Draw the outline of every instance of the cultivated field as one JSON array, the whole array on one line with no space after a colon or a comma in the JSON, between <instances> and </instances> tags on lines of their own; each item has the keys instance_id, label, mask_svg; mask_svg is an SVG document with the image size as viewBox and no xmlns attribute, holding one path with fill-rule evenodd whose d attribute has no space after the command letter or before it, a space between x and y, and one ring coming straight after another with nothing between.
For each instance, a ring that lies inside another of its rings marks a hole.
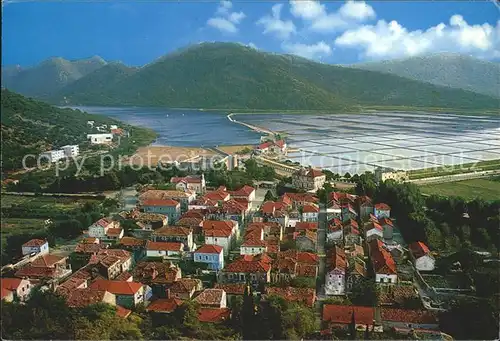
<instances>
[{"instance_id":1,"label":"cultivated field","mask_svg":"<svg viewBox=\"0 0 500 341\"><path fill-rule=\"evenodd\" d=\"M500 181L498 181L487 179L470 179L472 180L467 180L437 184L421 185L421 191L425 194L434 194L446 196L457 196L469 200L479 198L486 200L500 200Z\"/></svg>"},{"instance_id":2,"label":"cultivated field","mask_svg":"<svg viewBox=\"0 0 500 341\"><path fill-rule=\"evenodd\" d=\"M130 162L131 164L148 166L149 163L152 166L156 166L161 159L166 162L171 161L176 161L180 162L195 158L198 156L211 156L215 154L215 152L208 149L196 147L185 147L163 146L149 146L139 148L135 154L128 159L125 159L124 162Z\"/></svg>"}]
</instances>

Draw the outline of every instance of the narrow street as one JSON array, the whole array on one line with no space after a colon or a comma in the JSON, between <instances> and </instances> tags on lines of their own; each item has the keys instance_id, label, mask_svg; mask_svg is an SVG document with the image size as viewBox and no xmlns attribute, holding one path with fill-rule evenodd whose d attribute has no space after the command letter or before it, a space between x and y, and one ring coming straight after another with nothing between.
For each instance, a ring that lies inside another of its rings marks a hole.
<instances>
[{"instance_id":1,"label":"narrow street","mask_svg":"<svg viewBox=\"0 0 500 341\"><path fill-rule=\"evenodd\" d=\"M316 321L321 321L322 307L322 302L326 297L324 294L324 279L326 268L326 252L325 248L326 238L327 221L326 206L324 203L320 203L319 206L320 210L318 218L317 249L317 253L319 257L319 264L316 293L317 295L317 300L315 305L315 309ZM320 326L319 324L318 329L319 330Z\"/></svg>"}]
</instances>

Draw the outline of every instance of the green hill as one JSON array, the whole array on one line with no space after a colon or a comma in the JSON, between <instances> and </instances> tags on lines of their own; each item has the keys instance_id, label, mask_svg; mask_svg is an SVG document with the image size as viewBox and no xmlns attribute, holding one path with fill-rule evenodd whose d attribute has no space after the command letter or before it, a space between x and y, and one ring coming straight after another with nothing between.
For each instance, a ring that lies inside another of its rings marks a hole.
<instances>
[{"instance_id":1,"label":"green hill","mask_svg":"<svg viewBox=\"0 0 500 341\"><path fill-rule=\"evenodd\" d=\"M104 116L87 114L78 110L56 108L52 106L3 89L1 93L1 127L2 139L1 143L2 153L2 170L19 169L22 165L22 159L24 155L31 154L37 155L41 152L68 144L80 144L86 140L86 135L89 131L87 120L94 120L96 125L115 123L117 122Z\"/></svg>"},{"instance_id":2,"label":"green hill","mask_svg":"<svg viewBox=\"0 0 500 341\"><path fill-rule=\"evenodd\" d=\"M60 90L67 85L100 68L107 63L101 58L96 56L91 58L73 61L69 61L62 58L52 58L43 62L36 66L24 69L17 67L2 67L2 86L16 92L21 93L24 95L39 98L46 98Z\"/></svg>"},{"instance_id":3,"label":"green hill","mask_svg":"<svg viewBox=\"0 0 500 341\"><path fill-rule=\"evenodd\" d=\"M439 85L462 89L492 96L500 97L500 64L482 60L475 58L463 55L448 53L441 53L428 56L413 57L404 59L356 64L350 66L357 68L388 73L397 75L412 79Z\"/></svg>"}]
</instances>

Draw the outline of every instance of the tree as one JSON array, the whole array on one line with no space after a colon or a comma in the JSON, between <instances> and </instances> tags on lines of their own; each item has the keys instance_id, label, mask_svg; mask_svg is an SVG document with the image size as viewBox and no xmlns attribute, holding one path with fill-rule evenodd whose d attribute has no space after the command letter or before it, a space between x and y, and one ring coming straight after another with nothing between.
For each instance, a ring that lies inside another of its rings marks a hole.
<instances>
[{"instance_id":1,"label":"tree","mask_svg":"<svg viewBox=\"0 0 500 341\"><path fill-rule=\"evenodd\" d=\"M258 328L256 324L255 305L253 292L250 286L251 285L247 285L244 292L242 308L241 315L241 327L243 339L247 340L252 339L256 337L256 328Z\"/></svg>"},{"instance_id":2,"label":"tree","mask_svg":"<svg viewBox=\"0 0 500 341\"><path fill-rule=\"evenodd\" d=\"M356 329L355 314L353 310L351 317L351 321L348 328L349 328L349 335L351 340L356 340Z\"/></svg>"},{"instance_id":3,"label":"tree","mask_svg":"<svg viewBox=\"0 0 500 341\"><path fill-rule=\"evenodd\" d=\"M275 196L274 195L271 190L268 190L266 193L265 198L264 196L264 201L276 201L279 199Z\"/></svg>"},{"instance_id":4,"label":"tree","mask_svg":"<svg viewBox=\"0 0 500 341\"><path fill-rule=\"evenodd\" d=\"M344 176L345 179L350 179L351 178L351 174L348 172L346 172Z\"/></svg>"},{"instance_id":5,"label":"tree","mask_svg":"<svg viewBox=\"0 0 500 341\"><path fill-rule=\"evenodd\" d=\"M67 220L59 221L52 225L49 229L49 233L53 236L66 239L70 239L74 238L78 236L82 233L83 229L81 222L75 219L71 219Z\"/></svg>"}]
</instances>

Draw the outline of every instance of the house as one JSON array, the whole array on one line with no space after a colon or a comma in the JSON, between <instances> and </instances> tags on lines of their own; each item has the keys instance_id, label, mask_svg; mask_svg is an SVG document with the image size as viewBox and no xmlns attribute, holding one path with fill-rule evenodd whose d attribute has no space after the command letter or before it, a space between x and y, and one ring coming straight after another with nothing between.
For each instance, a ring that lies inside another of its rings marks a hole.
<instances>
[{"instance_id":1,"label":"house","mask_svg":"<svg viewBox=\"0 0 500 341\"><path fill-rule=\"evenodd\" d=\"M138 282L116 281L110 280L98 279L91 284L90 284L89 288L94 290L98 290L107 291L115 295L116 299L116 304L128 308L132 308L138 305L146 302L145 291L143 284Z\"/></svg>"},{"instance_id":2,"label":"house","mask_svg":"<svg viewBox=\"0 0 500 341\"><path fill-rule=\"evenodd\" d=\"M389 251L385 249L382 242L378 239L373 239L369 244L369 253L372 264L372 267L375 274L375 283L382 283L397 284L397 272L395 262L392 256Z\"/></svg>"},{"instance_id":3,"label":"house","mask_svg":"<svg viewBox=\"0 0 500 341\"><path fill-rule=\"evenodd\" d=\"M249 202L242 202L237 200L247 200L245 199L231 199L222 202L218 207L212 207L210 211L209 218L219 220L231 220L235 221L239 223L243 223L245 219L246 214L249 210Z\"/></svg>"},{"instance_id":4,"label":"house","mask_svg":"<svg viewBox=\"0 0 500 341\"><path fill-rule=\"evenodd\" d=\"M265 221L269 221L276 222L283 226L288 226L288 221L289 217L288 212L288 205L282 202L267 201L262 204L260 209L260 213Z\"/></svg>"},{"instance_id":5,"label":"house","mask_svg":"<svg viewBox=\"0 0 500 341\"><path fill-rule=\"evenodd\" d=\"M411 310L381 307L381 318L383 326L386 327L417 329L435 330L439 330L438 317L436 311L426 310Z\"/></svg>"},{"instance_id":6,"label":"house","mask_svg":"<svg viewBox=\"0 0 500 341\"><path fill-rule=\"evenodd\" d=\"M365 262L361 259L357 257L349 258L347 274L346 281L346 291L350 293L354 287L358 286L361 282L367 275L367 271Z\"/></svg>"},{"instance_id":7,"label":"house","mask_svg":"<svg viewBox=\"0 0 500 341\"><path fill-rule=\"evenodd\" d=\"M379 203L374 206L374 215L379 219L384 217L389 218L390 218L390 206L384 203Z\"/></svg>"},{"instance_id":8,"label":"house","mask_svg":"<svg viewBox=\"0 0 500 341\"><path fill-rule=\"evenodd\" d=\"M361 220L366 221L364 220L368 219L370 214L373 213L374 208L373 203L370 197L366 196L358 196L356 199L357 207L358 205L358 210Z\"/></svg>"},{"instance_id":9,"label":"house","mask_svg":"<svg viewBox=\"0 0 500 341\"><path fill-rule=\"evenodd\" d=\"M172 257L179 257L182 253L184 249L184 245L179 242L156 242L148 241L146 244L146 256L154 258L157 257L165 258Z\"/></svg>"},{"instance_id":10,"label":"house","mask_svg":"<svg viewBox=\"0 0 500 341\"><path fill-rule=\"evenodd\" d=\"M352 246L357 244L361 244L362 240L359 230L359 226L357 222L356 221L351 219L345 223L344 224L343 230L344 240L344 244L347 248L352 247Z\"/></svg>"},{"instance_id":11,"label":"house","mask_svg":"<svg viewBox=\"0 0 500 341\"><path fill-rule=\"evenodd\" d=\"M173 190L155 190L151 189L144 192L139 196L139 202L141 203L146 200L165 200L170 199L176 201L180 204L180 208L182 212L186 212L190 203L196 199L196 192L189 190L185 191ZM156 213L161 213L160 211Z\"/></svg>"},{"instance_id":12,"label":"house","mask_svg":"<svg viewBox=\"0 0 500 341\"><path fill-rule=\"evenodd\" d=\"M315 289L311 288L298 288L288 286L290 287L265 287L265 293L264 298L272 295L281 297L288 302L296 302L301 303L311 308L313 307L316 300L316 293Z\"/></svg>"},{"instance_id":13,"label":"house","mask_svg":"<svg viewBox=\"0 0 500 341\"><path fill-rule=\"evenodd\" d=\"M114 221L107 218L102 218L89 226L88 231L88 236L91 237L98 238L104 240L108 240L113 239L117 240L123 237L123 232L118 221Z\"/></svg>"},{"instance_id":14,"label":"house","mask_svg":"<svg viewBox=\"0 0 500 341\"><path fill-rule=\"evenodd\" d=\"M92 255L86 268L87 268L94 273L98 273L106 279L114 279L123 273L131 269L132 267L132 257L131 253L125 250L117 249L100 249L96 255Z\"/></svg>"},{"instance_id":15,"label":"house","mask_svg":"<svg viewBox=\"0 0 500 341\"><path fill-rule=\"evenodd\" d=\"M343 249L337 246L334 246L329 253L326 260L325 288L325 295L345 295L346 279L346 273L348 262L347 264L346 256Z\"/></svg>"},{"instance_id":16,"label":"house","mask_svg":"<svg viewBox=\"0 0 500 341\"><path fill-rule=\"evenodd\" d=\"M5 302L13 302L14 300L14 292L12 291L7 290L2 288L1 291L1 300Z\"/></svg>"},{"instance_id":17,"label":"house","mask_svg":"<svg viewBox=\"0 0 500 341\"><path fill-rule=\"evenodd\" d=\"M281 139L279 140L272 141L270 140L263 142L256 147L256 150L261 153L269 153L269 152L277 154L281 154L286 155L287 153L287 145L285 141L286 140Z\"/></svg>"},{"instance_id":18,"label":"house","mask_svg":"<svg viewBox=\"0 0 500 341\"><path fill-rule=\"evenodd\" d=\"M193 233L191 229L186 227L178 226L166 226L154 231L151 236L151 239L156 242L179 242L183 244L184 250L190 252L194 250L195 246L193 239Z\"/></svg>"},{"instance_id":19,"label":"house","mask_svg":"<svg viewBox=\"0 0 500 341\"><path fill-rule=\"evenodd\" d=\"M430 271L434 270L435 266L435 260L426 244L420 241L418 242L414 242L409 245L410 254L414 262L416 269L420 271Z\"/></svg>"},{"instance_id":20,"label":"house","mask_svg":"<svg viewBox=\"0 0 500 341\"><path fill-rule=\"evenodd\" d=\"M239 283L244 284L249 283L255 288L262 284L270 283L271 260L265 253L260 255L252 256L243 256L226 265L226 266L219 274L219 283Z\"/></svg>"},{"instance_id":21,"label":"house","mask_svg":"<svg viewBox=\"0 0 500 341\"><path fill-rule=\"evenodd\" d=\"M144 212L140 212L134 209L133 214L126 218L135 220L138 227L142 230L150 231L151 230L155 230L162 227L167 226L169 220L167 215L163 214Z\"/></svg>"},{"instance_id":22,"label":"house","mask_svg":"<svg viewBox=\"0 0 500 341\"><path fill-rule=\"evenodd\" d=\"M356 211L352 205L350 204L352 203L346 203L341 205L341 213L342 221L345 222L349 221L350 220L357 220L357 217L358 215Z\"/></svg>"},{"instance_id":23,"label":"house","mask_svg":"<svg viewBox=\"0 0 500 341\"><path fill-rule=\"evenodd\" d=\"M245 239L241 245L240 248L240 255L255 255L265 253L267 252L267 242L262 239Z\"/></svg>"},{"instance_id":24,"label":"house","mask_svg":"<svg viewBox=\"0 0 500 341\"><path fill-rule=\"evenodd\" d=\"M387 217L383 217L378 220L378 223L382 226L383 230L383 238L387 240L391 240L393 237L394 222L389 218Z\"/></svg>"},{"instance_id":25,"label":"house","mask_svg":"<svg viewBox=\"0 0 500 341\"><path fill-rule=\"evenodd\" d=\"M66 157L73 158L79 155L79 146L77 145L66 145L61 147Z\"/></svg>"},{"instance_id":26,"label":"house","mask_svg":"<svg viewBox=\"0 0 500 341\"><path fill-rule=\"evenodd\" d=\"M218 245L205 244L199 248L194 252L194 262L201 263L208 263L208 269L213 270L219 270L224 268L224 254L222 246Z\"/></svg>"},{"instance_id":27,"label":"house","mask_svg":"<svg viewBox=\"0 0 500 341\"><path fill-rule=\"evenodd\" d=\"M322 188L326 180L326 176L321 170L310 168L302 168L296 172L292 174L292 186L298 189L309 191L316 191Z\"/></svg>"},{"instance_id":28,"label":"house","mask_svg":"<svg viewBox=\"0 0 500 341\"><path fill-rule=\"evenodd\" d=\"M108 291L104 290L100 290L89 288L79 288L72 291L67 294L66 298L66 302L69 307L74 308L81 308L86 306L100 303L104 303L116 306L116 296Z\"/></svg>"},{"instance_id":29,"label":"house","mask_svg":"<svg viewBox=\"0 0 500 341\"><path fill-rule=\"evenodd\" d=\"M242 283L230 283L224 284L220 283L216 283L214 287L216 289L223 289L226 293L226 297L227 305L231 307L234 302L236 302L237 298L238 297L243 298L247 285Z\"/></svg>"},{"instance_id":30,"label":"house","mask_svg":"<svg viewBox=\"0 0 500 341\"><path fill-rule=\"evenodd\" d=\"M272 264L272 282L287 282L296 277L305 277L316 278L318 274L319 257L313 253L299 251L291 249L286 251L278 253L276 259Z\"/></svg>"},{"instance_id":31,"label":"house","mask_svg":"<svg viewBox=\"0 0 500 341\"><path fill-rule=\"evenodd\" d=\"M303 222L317 222L318 220L320 210L318 206L314 205L304 205L302 209L302 217L301 217Z\"/></svg>"},{"instance_id":32,"label":"house","mask_svg":"<svg viewBox=\"0 0 500 341\"><path fill-rule=\"evenodd\" d=\"M339 219L336 219L336 218L329 222L328 229L326 235L326 237L328 242L339 242L343 241L343 228L342 224Z\"/></svg>"},{"instance_id":33,"label":"house","mask_svg":"<svg viewBox=\"0 0 500 341\"><path fill-rule=\"evenodd\" d=\"M217 289L206 289L201 292L194 300L196 302L203 308L226 308L227 302L226 296L226 292L222 289Z\"/></svg>"},{"instance_id":34,"label":"house","mask_svg":"<svg viewBox=\"0 0 500 341\"><path fill-rule=\"evenodd\" d=\"M113 138L113 134L107 133L104 133L100 134L87 134L87 140L89 140L91 144L109 144L111 143Z\"/></svg>"},{"instance_id":35,"label":"house","mask_svg":"<svg viewBox=\"0 0 500 341\"><path fill-rule=\"evenodd\" d=\"M183 304L183 300L173 297L175 298L160 298L153 301L146 307L146 311L152 313L150 312L159 313L166 313L168 314L174 312L177 308Z\"/></svg>"},{"instance_id":36,"label":"house","mask_svg":"<svg viewBox=\"0 0 500 341\"><path fill-rule=\"evenodd\" d=\"M51 150L40 154L40 159L41 161L44 157L50 163L54 163L59 161L60 160L65 158L66 157L64 151L62 150Z\"/></svg>"},{"instance_id":37,"label":"house","mask_svg":"<svg viewBox=\"0 0 500 341\"><path fill-rule=\"evenodd\" d=\"M228 255L234 240L238 239L238 223L232 220L216 221L218 220L205 220L202 224L202 230L205 240L205 244L210 244L222 246L224 250L224 255Z\"/></svg>"},{"instance_id":38,"label":"house","mask_svg":"<svg viewBox=\"0 0 500 341\"><path fill-rule=\"evenodd\" d=\"M295 225L295 231L297 232L301 232L309 230L310 231L317 231L318 229L318 222L297 222Z\"/></svg>"},{"instance_id":39,"label":"house","mask_svg":"<svg viewBox=\"0 0 500 341\"><path fill-rule=\"evenodd\" d=\"M372 239L377 238L382 240L383 238L383 229L381 225L375 222L370 222L366 223L364 228L365 230L365 237L367 242L371 241Z\"/></svg>"},{"instance_id":40,"label":"house","mask_svg":"<svg viewBox=\"0 0 500 341\"><path fill-rule=\"evenodd\" d=\"M244 199L248 201L251 204L255 199L256 190L252 187L247 185L244 185L243 187L235 191L230 192L229 191L231 198L240 199Z\"/></svg>"},{"instance_id":41,"label":"house","mask_svg":"<svg viewBox=\"0 0 500 341\"><path fill-rule=\"evenodd\" d=\"M198 320L203 323L212 323L216 324L221 323L230 319L231 315L231 310L228 308L200 308L198 312Z\"/></svg>"},{"instance_id":42,"label":"house","mask_svg":"<svg viewBox=\"0 0 500 341\"><path fill-rule=\"evenodd\" d=\"M154 213L163 214L168 217L168 221L173 223L176 222L181 214L181 207L180 203L172 199L148 199L146 200L142 200L140 206L145 212L150 213Z\"/></svg>"},{"instance_id":43,"label":"house","mask_svg":"<svg viewBox=\"0 0 500 341\"><path fill-rule=\"evenodd\" d=\"M217 203L221 203L230 199L230 194L223 185L217 189L218 190L207 192L203 197L204 199L209 200L210 200Z\"/></svg>"},{"instance_id":44,"label":"house","mask_svg":"<svg viewBox=\"0 0 500 341\"><path fill-rule=\"evenodd\" d=\"M408 175L406 171L402 170L395 170L391 168L381 167L377 167L374 171L375 180L378 182L383 182L387 180L393 180L397 182L403 182L408 180Z\"/></svg>"},{"instance_id":45,"label":"house","mask_svg":"<svg viewBox=\"0 0 500 341\"><path fill-rule=\"evenodd\" d=\"M30 280L31 281L41 281L46 280L61 279L70 275L72 271L71 269L71 265L67 263L67 257L62 257L48 254L44 254L36 258L29 264L19 269L14 275L16 277Z\"/></svg>"},{"instance_id":46,"label":"house","mask_svg":"<svg viewBox=\"0 0 500 341\"><path fill-rule=\"evenodd\" d=\"M170 262L155 262L143 261L136 264L136 266L132 271L133 278L137 281L147 285L152 289L153 294L157 297L165 298L167 295L167 289L177 280L181 278L181 268Z\"/></svg>"},{"instance_id":47,"label":"house","mask_svg":"<svg viewBox=\"0 0 500 341\"><path fill-rule=\"evenodd\" d=\"M172 297L184 300L191 299L196 291L202 290L202 284L201 280L197 279L185 278L180 278L172 284L168 290L170 298Z\"/></svg>"},{"instance_id":48,"label":"house","mask_svg":"<svg viewBox=\"0 0 500 341\"><path fill-rule=\"evenodd\" d=\"M32 239L22 245L22 252L23 256L26 255L30 255L33 253L42 255L44 254L48 254L49 252L49 245L47 241L46 240L38 239Z\"/></svg>"},{"instance_id":49,"label":"house","mask_svg":"<svg viewBox=\"0 0 500 341\"><path fill-rule=\"evenodd\" d=\"M24 301L28 299L30 293L32 288L30 281L24 279L14 278L7 278L3 277L0 282L2 293L2 300L4 297L4 293L8 298L12 293L12 300Z\"/></svg>"},{"instance_id":50,"label":"house","mask_svg":"<svg viewBox=\"0 0 500 341\"><path fill-rule=\"evenodd\" d=\"M280 201L284 204L289 208L297 210L300 207L311 204L318 204L319 200L314 194L310 193L294 193L286 192L280 197Z\"/></svg>"},{"instance_id":51,"label":"house","mask_svg":"<svg viewBox=\"0 0 500 341\"><path fill-rule=\"evenodd\" d=\"M206 190L206 185L205 178L203 174L199 175L191 175L184 177L172 177L169 182L176 185L176 189L184 192L188 191L193 191L199 194L203 194Z\"/></svg>"},{"instance_id":52,"label":"house","mask_svg":"<svg viewBox=\"0 0 500 341\"><path fill-rule=\"evenodd\" d=\"M355 329L359 331L364 331L367 327L371 330L374 326L375 312L373 307L354 306L348 305L323 304L322 319L328 329L335 328L347 329L354 321Z\"/></svg>"},{"instance_id":53,"label":"house","mask_svg":"<svg viewBox=\"0 0 500 341\"><path fill-rule=\"evenodd\" d=\"M297 236L295 240L296 242L297 248L302 251L312 251L316 250L317 238L317 232L313 230L304 230Z\"/></svg>"}]
</instances>

